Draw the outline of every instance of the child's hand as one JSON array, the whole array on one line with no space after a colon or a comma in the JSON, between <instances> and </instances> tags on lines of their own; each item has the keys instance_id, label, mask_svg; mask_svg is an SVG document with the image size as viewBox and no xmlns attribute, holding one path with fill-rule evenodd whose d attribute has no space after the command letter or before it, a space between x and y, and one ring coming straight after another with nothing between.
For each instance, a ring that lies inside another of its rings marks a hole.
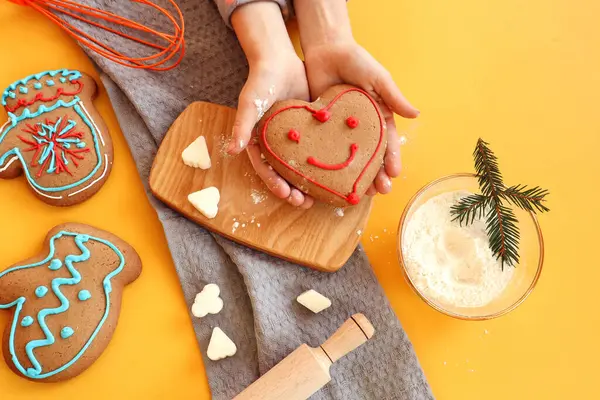
<instances>
[{"instance_id":1,"label":"child's hand","mask_svg":"<svg viewBox=\"0 0 600 400\"><path fill-rule=\"evenodd\" d=\"M388 144L383 166L367 194L381 193L385 194L391 191L391 178L398 176L401 168L400 155L400 144L392 111L406 118L415 118L420 113L404 97L394 82L389 72L364 49L354 41L350 29L345 0L306 0L296 2L296 7L307 74L311 94L314 99L334 84L346 83L361 87L380 103L387 124Z\"/></svg>"},{"instance_id":2,"label":"child's hand","mask_svg":"<svg viewBox=\"0 0 600 400\"><path fill-rule=\"evenodd\" d=\"M267 164L262 160L260 148L252 138L252 132L256 123L275 101L293 99L309 100L309 91L304 64L298 57L290 41L278 4L270 2L255 2L239 8L232 16L232 23L248 60L250 69L248 79L240 95L237 114L231 141L227 153L235 155L246 149L254 169L267 186L277 197L285 199L292 205L308 208L314 203L313 199L292 187Z\"/></svg>"}]
</instances>

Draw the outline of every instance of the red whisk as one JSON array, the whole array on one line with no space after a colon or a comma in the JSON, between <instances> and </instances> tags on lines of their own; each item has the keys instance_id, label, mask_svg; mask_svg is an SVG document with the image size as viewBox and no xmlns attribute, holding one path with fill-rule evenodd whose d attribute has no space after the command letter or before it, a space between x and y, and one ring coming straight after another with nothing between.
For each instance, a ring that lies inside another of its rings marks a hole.
<instances>
[{"instance_id":1,"label":"red whisk","mask_svg":"<svg viewBox=\"0 0 600 400\"><path fill-rule=\"evenodd\" d=\"M8 0L16 4L31 7L47 17L70 35L81 45L88 48L106 58L124 66L139 69L145 69L157 71L165 71L176 67L181 61L185 53L184 30L184 19L180 9L173 0L167 0L176 11L176 18L164 8L157 5L149 0L130 0L130 2L149 6L167 18L172 26L173 31L169 33L161 32L111 12L84 5L70 0ZM60 14L65 15L153 49L153 53L144 57L130 57L120 52L107 44L101 42L75 26L59 17ZM104 23L109 23L129 28L132 34L126 34L108 26ZM156 41L139 38L133 35L135 31L152 36Z\"/></svg>"}]
</instances>

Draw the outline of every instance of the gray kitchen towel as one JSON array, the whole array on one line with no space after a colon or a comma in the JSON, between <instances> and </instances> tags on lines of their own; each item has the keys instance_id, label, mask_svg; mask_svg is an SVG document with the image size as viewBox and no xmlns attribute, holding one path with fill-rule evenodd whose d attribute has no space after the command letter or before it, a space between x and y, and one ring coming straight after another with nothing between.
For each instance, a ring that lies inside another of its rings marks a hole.
<instances>
[{"instance_id":1,"label":"gray kitchen towel","mask_svg":"<svg viewBox=\"0 0 600 400\"><path fill-rule=\"evenodd\" d=\"M186 56L180 66L168 72L154 72L130 69L115 64L91 53L92 58L103 72L102 79L129 145L150 199L162 223L187 303L191 308L195 295L208 283L216 283L221 287L225 308L220 314L207 317L200 321L194 318L194 327L203 356L213 397L218 400L232 398L301 344L319 345L353 313L363 312L377 329L373 339L334 365L332 369L333 381L311 398L348 400L361 399L429 399L433 397L408 337L398 321L361 248L357 249L345 266L335 274L321 273L283 261L236 244L210 233L171 210L154 198L148 189L148 178L153 158L168 128L189 103L197 100L208 101L233 107L247 75L247 63L234 35L224 24L215 5L209 0L180 0L179 4L186 19ZM109 0L85 0L86 4L109 10L159 28L162 23L155 14L134 3ZM238 353L234 356L214 363L205 356L212 329L215 325L221 327L238 345ZM316 316L295 302L296 296L311 287L333 300L333 307ZM115 37L88 25L79 26L104 42L115 42ZM138 50L119 40L120 48L130 55Z\"/></svg>"}]
</instances>

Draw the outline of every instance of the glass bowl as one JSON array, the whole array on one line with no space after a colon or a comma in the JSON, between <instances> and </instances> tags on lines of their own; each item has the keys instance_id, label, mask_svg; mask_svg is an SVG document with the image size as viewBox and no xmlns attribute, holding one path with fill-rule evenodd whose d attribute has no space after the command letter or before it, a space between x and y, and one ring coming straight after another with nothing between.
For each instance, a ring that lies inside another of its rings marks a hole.
<instances>
[{"instance_id":1,"label":"glass bowl","mask_svg":"<svg viewBox=\"0 0 600 400\"><path fill-rule=\"evenodd\" d=\"M512 207L519 221L520 235L520 262L515 268L512 278L500 296L484 306L478 307L461 307L441 302L420 291L411 278L409 271L405 264L402 246L406 223L420 206L430 199L440 194L453 191L464 190L475 193L480 193L477 177L473 174L464 173L443 177L430 183L417 192L409 202L402 215L398 231L398 255L403 273L409 285L421 299L436 310L452 317L467 320L484 320L499 317L513 310L523 302L533 290L541 274L544 256L544 246L542 233L535 214ZM506 268L514 268L510 266Z\"/></svg>"}]
</instances>

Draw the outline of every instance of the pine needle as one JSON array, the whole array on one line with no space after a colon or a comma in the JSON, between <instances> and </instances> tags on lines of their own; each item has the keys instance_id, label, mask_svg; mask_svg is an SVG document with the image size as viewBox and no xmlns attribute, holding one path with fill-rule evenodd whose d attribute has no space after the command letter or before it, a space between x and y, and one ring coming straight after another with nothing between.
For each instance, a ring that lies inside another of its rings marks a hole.
<instances>
[{"instance_id":1,"label":"pine needle","mask_svg":"<svg viewBox=\"0 0 600 400\"><path fill-rule=\"evenodd\" d=\"M515 185L504 190L501 194L502 197L516 206L527 211L537 212L538 211L542 213L550 211L549 208L544 205L545 199L549 193L548 191L537 186L528 189L526 185Z\"/></svg>"},{"instance_id":2,"label":"pine needle","mask_svg":"<svg viewBox=\"0 0 600 400\"><path fill-rule=\"evenodd\" d=\"M466 226L472 224L476 218L481 219L484 215L486 207L489 201L487 197L479 194L474 194L464 198L458 203L451 207L451 214L454 215L453 221L458 220L461 226L464 224Z\"/></svg>"}]
</instances>

